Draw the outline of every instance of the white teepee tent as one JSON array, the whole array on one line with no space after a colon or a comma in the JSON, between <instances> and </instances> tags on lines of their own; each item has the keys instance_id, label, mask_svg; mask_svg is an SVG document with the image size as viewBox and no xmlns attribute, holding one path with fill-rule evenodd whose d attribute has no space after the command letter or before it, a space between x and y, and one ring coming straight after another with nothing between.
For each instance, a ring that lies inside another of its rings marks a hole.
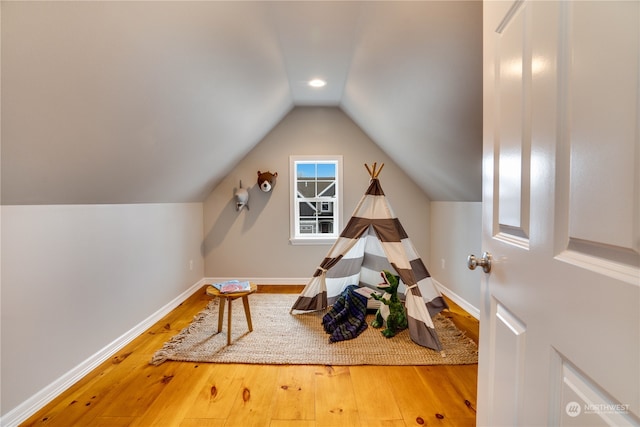
<instances>
[{"instance_id":1,"label":"white teepee tent","mask_svg":"<svg viewBox=\"0 0 640 427\"><path fill-rule=\"evenodd\" d=\"M440 351L441 346L431 317L449 307L433 283L426 267L419 256L404 229L392 210L377 178L384 164L377 171L375 162L371 170L365 163L371 177L370 185L357 206L350 220L290 310L321 310L332 304L346 287L353 284L375 288L381 282L380 271L386 269L398 275L402 282L398 293L404 292L410 335L413 341L420 345Z\"/></svg>"}]
</instances>

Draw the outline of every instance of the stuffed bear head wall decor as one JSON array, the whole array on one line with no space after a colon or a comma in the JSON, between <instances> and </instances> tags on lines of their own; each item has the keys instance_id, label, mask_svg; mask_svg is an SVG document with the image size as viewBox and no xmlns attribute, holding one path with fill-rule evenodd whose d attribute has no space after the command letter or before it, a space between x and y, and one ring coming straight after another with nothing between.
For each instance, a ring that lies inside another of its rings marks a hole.
<instances>
[{"instance_id":1,"label":"stuffed bear head wall decor","mask_svg":"<svg viewBox=\"0 0 640 427\"><path fill-rule=\"evenodd\" d=\"M270 171L264 172L258 171L257 173L258 177L257 182L260 190L266 193L271 191L275 183L278 173L276 172L272 174Z\"/></svg>"}]
</instances>

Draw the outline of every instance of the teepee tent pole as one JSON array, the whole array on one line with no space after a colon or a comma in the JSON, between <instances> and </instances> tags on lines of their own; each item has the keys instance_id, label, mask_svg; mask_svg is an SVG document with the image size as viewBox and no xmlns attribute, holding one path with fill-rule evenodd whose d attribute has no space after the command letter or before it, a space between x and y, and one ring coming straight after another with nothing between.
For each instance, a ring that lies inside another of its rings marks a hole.
<instances>
[{"instance_id":1,"label":"teepee tent pole","mask_svg":"<svg viewBox=\"0 0 640 427\"><path fill-rule=\"evenodd\" d=\"M377 168L377 162L374 162L371 168L365 163L364 165L372 179L377 179L380 173L384 166L384 163L380 164L380 168Z\"/></svg>"}]
</instances>

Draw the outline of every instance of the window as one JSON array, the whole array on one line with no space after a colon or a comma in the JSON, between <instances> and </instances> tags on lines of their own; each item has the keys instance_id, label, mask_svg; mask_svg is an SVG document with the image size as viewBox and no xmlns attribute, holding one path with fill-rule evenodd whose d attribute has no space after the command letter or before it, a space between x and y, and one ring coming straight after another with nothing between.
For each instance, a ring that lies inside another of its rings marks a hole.
<instances>
[{"instance_id":1,"label":"window","mask_svg":"<svg viewBox=\"0 0 640 427\"><path fill-rule=\"evenodd\" d=\"M290 156L291 196L291 230L290 241L294 244L314 244L333 243L339 235L341 228L342 182L342 156Z\"/></svg>"}]
</instances>

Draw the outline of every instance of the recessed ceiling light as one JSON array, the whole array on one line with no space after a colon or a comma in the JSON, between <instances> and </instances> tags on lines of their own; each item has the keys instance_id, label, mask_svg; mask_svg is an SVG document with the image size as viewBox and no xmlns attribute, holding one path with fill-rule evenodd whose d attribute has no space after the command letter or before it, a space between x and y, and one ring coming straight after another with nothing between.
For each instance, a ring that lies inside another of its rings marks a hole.
<instances>
[{"instance_id":1,"label":"recessed ceiling light","mask_svg":"<svg viewBox=\"0 0 640 427\"><path fill-rule=\"evenodd\" d=\"M321 79L313 79L308 82L308 85L315 88L320 88L325 86L327 82Z\"/></svg>"}]
</instances>

